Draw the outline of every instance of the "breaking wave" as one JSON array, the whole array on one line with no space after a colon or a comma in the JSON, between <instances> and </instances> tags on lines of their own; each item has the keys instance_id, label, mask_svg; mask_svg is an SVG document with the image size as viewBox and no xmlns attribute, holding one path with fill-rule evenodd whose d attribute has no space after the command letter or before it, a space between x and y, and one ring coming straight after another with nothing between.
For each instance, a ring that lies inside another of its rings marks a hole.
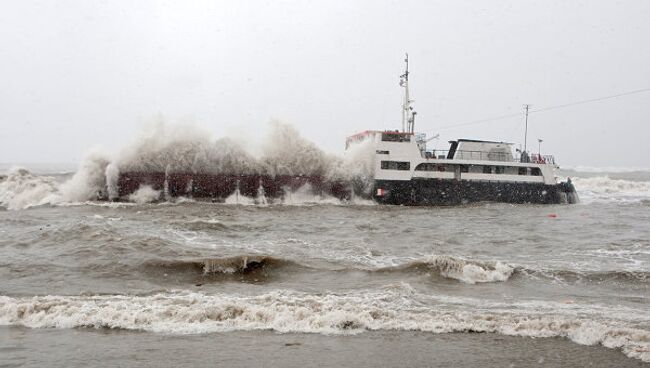
<instances>
[{"instance_id":1,"label":"breaking wave","mask_svg":"<svg viewBox=\"0 0 650 368\"><path fill-rule=\"evenodd\" d=\"M404 265L395 267L395 269L402 270L425 270L430 272L434 272L444 277L458 280L470 284L489 282L502 282L508 280L515 270L515 268L501 262L474 261L443 255L433 255L424 259L408 263Z\"/></svg>"},{"instance_id":2,"label":"breaking wave","mask_svg":"<svg viewBox=\"0 0 650 368\"><path fill-rule=\"evenodd\" d=\"M618 167L614 166L606 167L579 166L570 166L568 167L563 167L564 170L569 170L577 172L586 173L623 173L646 172L650 172L650 168L638 167Z\"/></svg>"},{"instance_id":3,"label":"breaking wave","mask_svg":"<svg viewBox=\"0 0 650 368\"><path fill-rule=\"evenodd\" d=\"M585 198L588 201L598 200L617 201L640 201L650 199L650 181L633 181L621 179L612 179L607 176L598 176L585 178L577 177L572 178L574 184L581 198Z\"/></svg>"},{"instance_id":4,"label":"breaking wave","mask_svg":"<svg viewBox=\"0 0 650 368\"><path fill-rule=\"evenodd\" d=\"M51 203L58 201L60 195L58 191L59 184L53 177L32 175L28 170L21 168L11 168L4 180L0 182L0 205L10 210L14 210Z\"/></svg>"},{"instance_id":5,"label":"breaking wave","mask_svg":"<svg viewBox=\"0 0 650 368\"><path fill-rule=\"evenodd\" d=\"M313 295L287 291L276 291L256 296L243 296L224 294L210 295L190 292L166 293L144 296L111 295L107 296L42 296L22 298L0 296L0 324L24 326L31 328L101 328L149 331L161 333L186 334L225 332L240 330L271 330L283 333L297 333L352 334L370 330L411 330L438 333L463 332L482 332L531 337L564 337L583 345L600 345L621 350L627 356L650 362L650 332L630 326L630 321L613 319L603 323L598 306L588 314L575 305L565 307L572 308L548 313L536 307L514 306L518 309L490 309L489 305L480 308L476 305L458 309L447 309L444 302L431 304L433 300L428 296L416 293L409 285L404 285L382 291L348 294Z\"/></svg>"},{"instance_id":6,"label":"breaking wave","mask_svg":"<svg viewBox=\"0 0 650 368\"><path fill-rule=\"evenodd\" d=\"M212 140L209 133L192 126L182 125L169 125L159 122L145 132L132 144L111 157L99 152L92 152L86 157L73 177L61 184L54 177L35 175L24 169L11 169L0 181L0 206L13 210L48 204L82 203L100 199L118 199L118 180L120 172L225 174L230 175L262 174L272 176L280 175L320 177L333 182L353 182L358 187L366 190L371 165L367 162L367 155L351 153L344 157L328 154L309 141L303 138L296 129L289 125L272 121L270 131L262 147L262 152L256 155L248 151L246 147L229 138ZM283 200L283 204L328 203L342 203L337 198L309 193L308 187L292 191ZM153 189L145 186L124 199L137 203L148 203L162 198L167 199L166 192L158 193ZM225 203L244 204L267 204L256 199L233 194Z\"/></svg>"},{"instance_id":7,"label":"breaking wave","mask_svg":"<svg viewBox=\"0 0 650 368\"><path fill-rule=\"evenodd\" d=\"M142 186L132 194L127 197L129 201L139 204L149 203L154 202L159 200L161 196L161 191L155 190L149 186L145 185L146 186Z\"/></svg>"},{"instance_id":8,"label":"breaking wave","mask_svg":"<svg viewBox=\"0 0 650 368\"><path fill-rule=\"evenodd\" d=\"M152 268L172 271L173 270L190 270L194 272L199 272L204 275L219 274L244 274L253 272L259 270L277 269L291 267L305 267L295 262L285 259L262 255L252 255L248 256L236 256L220 258L207 258L195 260L163 261L149 261L144 264L144 268Z\"/></svg>"},{"instance_id":9,"label":"breaking wave","mask_svg":"<svg viewBox=\"0 0 650 368\"><path fill-rule=\"evenodd\" d=\"M13 210L23 209L35 206L81 202L104 197L106 193L105 171L109 161L102 155L96 152L88 155L81 164L77 172L68 180L61 183L58 179L52 176L35 175L26 169L17 167L11 168L4 179L0 183L0 206Z\"/></svg>"},{"instance_id":10,"label":"breaking wave","mask_svg":"<svg viewBox=\"0 0 650 368\"><path fill-rule=\"evenodd\" d=\"M516 276L524 276L539 279L558 281L565 283L587 282L592 283L624 283L643 284L650 283L650 272L635 270L583 270L539 269L504 263L499 261L471 260L444 255L432 255L425 258L394 267L386 268L380 270L422 271L433 272L440 276L461 281L470 284L489 282L505 282Z\"/></svg>"}]
</instances>

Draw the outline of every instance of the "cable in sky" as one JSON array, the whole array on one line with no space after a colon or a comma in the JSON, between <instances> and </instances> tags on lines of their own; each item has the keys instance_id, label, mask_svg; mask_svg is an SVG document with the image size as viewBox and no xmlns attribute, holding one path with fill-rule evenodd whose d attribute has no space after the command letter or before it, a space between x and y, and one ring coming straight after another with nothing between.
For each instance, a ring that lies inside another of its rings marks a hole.
<instances>
[{"instance_id":1,"label":"cable in sky","mask_svg":"<svg viewBox=\"0 0 650 368\"><path fill-rule=\"evenodd\" d=\"M577 105L600 101L625 96L650 91L650 88L643 88L645 89L640 89L607 96L563 104L534 109L529 110L529 114L540 112L556 109ZM437 129L441 130L463 126L477 124L509 118L522 116L521 112L493 117L455 124L444 126Z\"/></svg>"}]
</instances>

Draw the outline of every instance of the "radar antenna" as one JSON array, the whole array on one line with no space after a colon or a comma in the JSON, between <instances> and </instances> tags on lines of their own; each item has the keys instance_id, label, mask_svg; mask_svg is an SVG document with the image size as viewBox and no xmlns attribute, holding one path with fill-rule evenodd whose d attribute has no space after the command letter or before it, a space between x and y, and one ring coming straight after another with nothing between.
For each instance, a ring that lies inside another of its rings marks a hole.
<instances>
[{"instance_id":1,"label":"radar antenna","mask_svg":"<svg viewBox=\"0 0 650 368\"><path fill-rule=\"evenodd\" d=\"M415 116L417 115L417 111L416 113L411 105L414 100L410 100L409 91L409 70L408 68L409 64L408 53L406 53L405 61L406 65L405 72L400 77L400 86L404 87L405 91L404 98L402 106L402 132L414 133Z\"/></svg>"}]
</instances>

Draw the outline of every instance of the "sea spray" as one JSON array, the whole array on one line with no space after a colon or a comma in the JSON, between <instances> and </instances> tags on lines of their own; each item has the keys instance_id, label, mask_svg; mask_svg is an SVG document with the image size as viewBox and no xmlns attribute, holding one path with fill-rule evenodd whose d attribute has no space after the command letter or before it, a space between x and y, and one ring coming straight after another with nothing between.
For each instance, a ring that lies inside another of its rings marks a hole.
<instances>
[{"instance_id":1,"label":"sea spray","mask_svg":"<svg viewBox=\"0 0 650 368\"><path fill-rule=\"evenodd\" d=\"M161 196L161 192L153 189L149 186L144 185L140 187L137 191L132 194L128 196L128 200L140 204L149 203L154 202L160 200Z\"/></svg>"},{"instance_id":2,"label":"sea spray","mask_svg":"<svg viewBox=\"0 0 650 368\"><path fill-rule=\"evenodd\" d=\"M637 201L650 198L650 181L635 181L620 179L613 179L607 176L598 176L585 178L577 177L572 178L573 183L576 187L580 195L585 197L588 201L597 199L602 200L626 200Z\"/></svg>"},{"instance_id":3,"label":"sea spray","mask_svg":"<svg viewBox=\"0 0 650 368\"><path fill-rule=\"evenodd\" d=\"M224 138L214 141L210 137L210 133L190 125L167 125L160 123L153 126L150 131L145 132L133 143L117 155L115 164L121 172L135 171L140 172L195 173L251 174L259 171L259 163L248 153L244 149L229 138Z\"/></svg>"},{"instance_id":4,"label":"sea spray","mask_svg":"<svg viewBox=\"0 0 650 368\"><path fill-rule=\"evenodd\" d=\"M108 199L106 175L106 171L110 161L107 155L98 151L93 151L86 156L76 172L71 179L65 182L60 186L61 200L65 202L78 202L95 199Z\"/></svg>"},{"instance_id":5,"label":"sea spray","mask_svg":"<svg viewBox=\"0 0 650 368\"><path fill-rule=\"evenodd\" d=\"M311 142L302 137L295 128L287 124L276 121L269 123L269 131L260 150L255 156L234 140L227 137L213 140L207 131L188 124L166 124L158 119L131 144L111 158L97 151L88 154L73 177L61 185L53 179L33 175L27 171L9 173L0 190L0 203L6 208L19 209L42 204L54 204L104 199L115 200L120 197L119 179L121 174L130 172L149 173L165 173L166 179L172 174L190 174L237 175L291 176L314 178L331 182L350 183L344 186L366 195L370 193L374 166L373 156L369 145L362 144L352 149L342 157L326 153ZM302 182L300 187L285 188L285 195L297 190L295 202L291 197L287 203L302 202L331 202L332 198L323 193L305 193L306 188ZM145 197L148 201L154 197L150 187L132 198L140 203ZM250 200L237 196L226 201L249 204ZM266 194L253 202L265 204ZM190 186L185 190L191 196ZM31 184L18 186L18 182ZM165 197L169 194L164 190Z\"/></svg>"},{"instance_id":6,"label":"sea spray","mask_svg":"<svg viewBox=\"0 0 650 368\"><path fill-rule=\"evenodd\" d=\"M301 136L296 129L289 125L274 120L271 124L270 132L264 145L264 152L261 158L261 163L264 173L273 176L280 175L303 176L324 176L338 160L328 155L314 144L308 141Z\"/></svg>"},{"instance_id":7,"label":"sea spray","mask_svg":"<svg viewBox=\"0 0 650 368\"><path fill-rule=\"evenodd\" d=\"M58 202L60 198L58 188L59 184L53 177L34 175L26 169L16 167L9 170L5 179L0 182L0 205L10 210L15 210L22 209L34 206Z\"/></svg>"},{"instance_id":8,"label":"sea spray","mask_svg":"<svg viewBox=\"0 0 650 368\"><path fill-rule=\"evenodd\" d=\"M352 146L346 151L340 163L334 170L329 173L332 180L342 180L351 184L351 194L359 193L367 197L371 194L376 163L373 149L374 147L369 140Z\"/></svg>"},{"instance_id":9,"label":"sea spray","mask_svg":"<svg viewBox=\"0 0 650 368\"><path fill-rule=\"evenodd\" d=\"M119 194L118 180L119 178L119 170L115 164L112 163L107 165L105 172L108 200L114 200L118 198Z\"/></svg>"}]
</instances>

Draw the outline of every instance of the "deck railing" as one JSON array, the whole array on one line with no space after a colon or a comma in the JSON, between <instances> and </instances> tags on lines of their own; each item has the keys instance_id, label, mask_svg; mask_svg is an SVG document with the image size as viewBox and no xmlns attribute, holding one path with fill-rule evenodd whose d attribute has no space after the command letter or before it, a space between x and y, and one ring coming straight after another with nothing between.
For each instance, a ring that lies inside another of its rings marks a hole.
<instances>
[{"instance_id":1,"label":"deck railing","mask_svg":"<svg viewBox=\"0 0 650 368\"><path fill-rule=\"evenodd\" d=\"M538 154L522 155L515 157L510 153L500 152L470 151L466 150L457 150L453 152L453 158L456 159L470 160L487 161L512 162L518 162L556 165L555 160L553 155L542 155ZM449 150L432 150L430 151L423 151L424 158L449 159Z\"/></svg>"}]
</instances>

